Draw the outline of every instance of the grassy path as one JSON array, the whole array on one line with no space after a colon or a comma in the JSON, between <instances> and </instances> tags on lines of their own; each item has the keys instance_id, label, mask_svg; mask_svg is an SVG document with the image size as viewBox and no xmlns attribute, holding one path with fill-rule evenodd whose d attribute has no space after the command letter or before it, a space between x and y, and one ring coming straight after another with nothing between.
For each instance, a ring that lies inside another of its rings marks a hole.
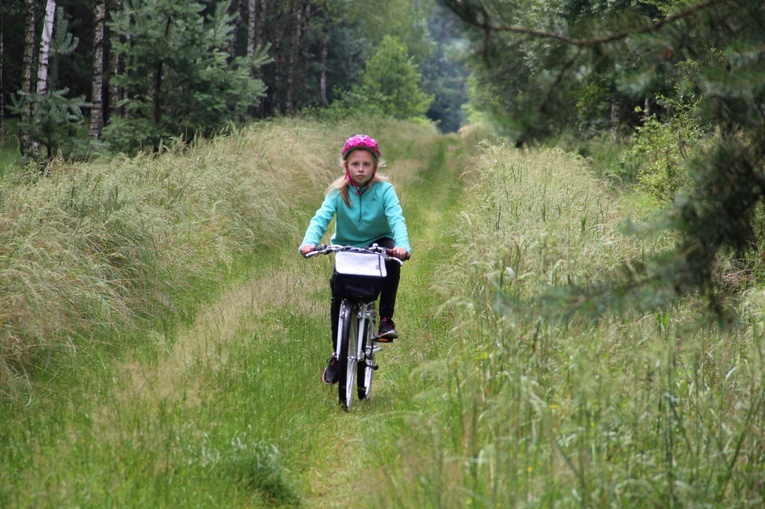
<instances>
[{"instance_id":1,"label":"grassy path","mask_svg":"<svg viewBox=\"0 0 765 509\"><path fill-rule=\"evenodd\" d=\"M430 361L440 359L448 345L448 324L436 311L441 301L431 290L438 267L448 259L450 223L457 213L461 194L460 159L465 142L456 138L435 137L393 160L389 173L397 188L407 217L415 257L404 267L396 317L401 339L383 349L371 399L344 413L337 404L336 387L320 384L320 376L330 351L327 281L332 268L330 256L305 261L297 253L294 241L255 260L240 281L197 314L193 323L176 337L157 334L138 348L81 359L69 368L49 375L62 381L34 404L0 427L4 464L14 466L0 471L0 507L267 507L343 508L358 504L359 498L380 496L385 507L386 469L396 461L407 417L432 411L419 396L427 386L411 373Z\"/></svg>"},{"instance_id":2,"label":"grassy path","mask_svg":"<svg viewBox=\"0 0 765 509\"><path fill-rule=\"evenodd\" d=\"M425 167L413 178L391 172L391 176L398 189L406 213L414 255L403 269L396 318L401 338L391 345L386 345L379 358L381 367L376 376L372 399L359 405L348 414L334 410L329 416L331 433L322 440L311 463L315 469L310 477L310 486L305 503L306 507L324 508L333 507L348 507L350 499L371 495L373 499L367 502L374 506L375 489L384 485L384 469L397 453L401 416L424 411L415 397L421 389L410 375L419 365L442 355L447 325L437 317L436 309L441 302L431 291L436 269L449 255L449 224L457 206L462 187L459 181L459 144L458 140L442 139L434 143ZM324 398L336 398L334 385ZM358 477L363 471L364 484ZM363 435L365 443L358 441Z\"/></svg>"}]
</instances>

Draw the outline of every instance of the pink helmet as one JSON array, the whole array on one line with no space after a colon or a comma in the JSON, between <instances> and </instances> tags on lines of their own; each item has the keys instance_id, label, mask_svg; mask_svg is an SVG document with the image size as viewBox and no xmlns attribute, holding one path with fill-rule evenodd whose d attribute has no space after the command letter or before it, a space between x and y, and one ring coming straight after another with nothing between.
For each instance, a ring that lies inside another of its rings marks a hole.
<instances>
[{"instance_id":1,"label":"pink helmet","mask_svg":"<svg viewBox=\"0 0 765 509\"><path fill-rule=\"evenodd\" d=\"M347 140L342 150L342 158L346 159L351 152L358 149L366 150L373 154L376 160L380 158L381 154L376 140L366 135L360 134L352 137Z\"/></svg>"}]
</instances>

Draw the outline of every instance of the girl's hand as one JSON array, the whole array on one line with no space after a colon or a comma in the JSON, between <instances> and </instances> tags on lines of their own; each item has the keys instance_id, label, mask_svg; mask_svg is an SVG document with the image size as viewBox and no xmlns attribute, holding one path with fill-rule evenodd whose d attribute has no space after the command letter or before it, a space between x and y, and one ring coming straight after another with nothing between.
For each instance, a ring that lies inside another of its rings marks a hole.
<instances>
[{"instance_id":1,"label":"girl's hand","mask_svg":"<svg viewBox=\"0 0 765 509\"><path fill-rule=\"evenodd\" d=\"M402 260L406 260L410 258L410 253L405 249L401 247L395 247L388 250L388 254Z\"/></svg>"},{"instance_id":2,"label":"girl's hand","mask_svg":"<svg viewBox=\"0 0 765 509\"><path fill-rule=\"evenodd\" d=\"M315 246L311 245L302 245L300 248L300 253L304 256L305 256L309 253L314 251L315 250Z\"/></svg>"}]
</instances>

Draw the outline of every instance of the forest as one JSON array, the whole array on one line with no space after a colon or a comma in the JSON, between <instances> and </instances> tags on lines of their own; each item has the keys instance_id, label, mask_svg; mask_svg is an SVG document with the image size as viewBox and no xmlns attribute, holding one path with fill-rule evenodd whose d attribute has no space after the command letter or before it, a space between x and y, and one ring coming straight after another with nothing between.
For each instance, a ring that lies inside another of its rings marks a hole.
<instances>
[{"instance_id":1,"label":"forest","mask_svg":"<svg viewBox=\"0 0 765 509\"><path fill-rule=\"evenodd\" d=\"M447 131L458 130L463 117L460 107L466 102L465 69L457 54L459 36L451 19L431 2L396 1L383 3L370 13L361 2L296 0L287 2L271 0L153 1L11 0L0 6L2 93L0 112L3 132L19 132L18 150L26 156L49 158L60 150L64 157L84 157L95 151L130 151L142 147L155 147L173 137L212 136L231 124L327 108L332 103L338 110L358 109L357 101L371 102L384 114L396 117L429 117Z\"/></svg>"}]
</instances>

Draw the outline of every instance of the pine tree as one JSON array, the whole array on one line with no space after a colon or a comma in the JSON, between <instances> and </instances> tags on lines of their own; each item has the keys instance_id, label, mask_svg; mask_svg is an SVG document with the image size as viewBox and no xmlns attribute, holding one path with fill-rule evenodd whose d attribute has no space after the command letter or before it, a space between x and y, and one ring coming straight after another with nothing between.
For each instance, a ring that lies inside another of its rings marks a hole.
<instances>
[{"instance_id":1,"label":"pine tree","mask_svg":"<svg viewBox=\"0 0 765 509\"><path fill-rule=\"evenodd\" d=\"M262 81L250 77L250 70L267 61L263 53L257 53L254 58L242 57L230 59L229 48L233 19L226 11L226 4L219 3L210 17L204 17L205 6L198 2L178 2L171 0L125 0L122 10L113 12L109 26L113 33L113 50L124 65L122 73L113 75L114 84L120 88L125 97L119 102L124 116L113 117L104 131L104 138L118 150L130 150L140 147L155 147L173 137L191 138L215 133L257 103L264 90Z\"/></svg>"},{"instance_id":2,"label":"pine tree","mask_svg":"<svg viewBox=\"0 0 765 509\"><path fill-rule=\"evenodd\" d=\"M386 35L377 49L367 62L366 67L359 78L359 84L351 89L336 107L349 112L365 112L402 119L423 118L433 100L433 96L424 92L421 85L422 76L417 66L407 53L407 49L398 39Z\"/></svg>"}]
</instances>

